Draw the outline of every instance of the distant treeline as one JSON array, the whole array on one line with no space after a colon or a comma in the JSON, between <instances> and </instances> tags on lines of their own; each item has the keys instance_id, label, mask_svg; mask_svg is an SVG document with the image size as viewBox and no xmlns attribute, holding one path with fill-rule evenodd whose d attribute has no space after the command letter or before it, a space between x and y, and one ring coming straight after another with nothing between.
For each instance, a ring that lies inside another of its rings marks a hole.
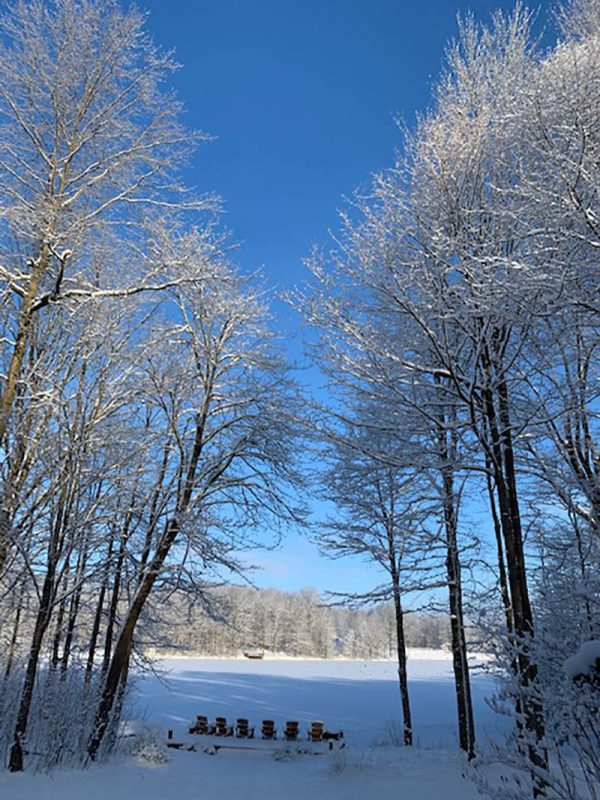
<instances>
[{"instance_id":1,"label":"distant treeline","mask_svg":"<svg viewBox=\"0 0 600 800\"><path fill-rule=\"evenodd\" d=\"M310 589L294 592L285 592L274 589L256 589L234 585L212 589L210 606L205 609L197 605L182 612L183 597L175 595L160 605L160 620L144 628L146 645L165 650L178 649L210 656L233 656L246 649L259 648L292 656L328 658L339 656L363 659L394 657L396 652L395 623L392 605L386 603L367 608L350 608L325 605L315 590ZM448 617L434 614L410 613L405 616L407 646L438 649L448 646L450 635Z\"/></svg>"}]
</instances>

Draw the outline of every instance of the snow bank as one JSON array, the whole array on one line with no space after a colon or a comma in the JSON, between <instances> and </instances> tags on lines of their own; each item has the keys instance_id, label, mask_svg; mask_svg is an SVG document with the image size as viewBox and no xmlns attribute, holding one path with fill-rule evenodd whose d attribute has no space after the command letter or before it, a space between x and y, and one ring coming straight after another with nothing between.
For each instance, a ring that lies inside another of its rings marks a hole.
<instances>
[{"instance_id":1,"label":"snow bank","mask_svg":"<svg viewBox=\"0 0 600 800\"><path fill-rule=\"evenodd\" d=\"M572 656L565 661L563 666L565 674L570 678L573 679L579 676L600 676L600 640L591 640L582 644L576 654Z\"/></svg>"},{"instance_id":2,"label":"snow bank","mask_svg":"<svg viewBox=\"0 0 600 800\"><path fill-rule=\"evenodd\" d=\"M93 766L84 772L60 772L50 776L12 775L0 772L0 797L11 800L129 800L142 797L146 800L201 798L230 798L245 800L326 798L330 800L362 800L366 797L376 797L380 800L396 800L401 797L417 800L477 800L481 798L474 786L461 777L461 761L456 755L444 752L408 751L395 748L387 752L349 754L341 768L330 771L328 757L309 756L293 761L277 761L261 754L227 751L211 757L201 753L173 752L170 763L156 767L134 760L114 762L109 766Z\"/></svg>"}]
</instances>

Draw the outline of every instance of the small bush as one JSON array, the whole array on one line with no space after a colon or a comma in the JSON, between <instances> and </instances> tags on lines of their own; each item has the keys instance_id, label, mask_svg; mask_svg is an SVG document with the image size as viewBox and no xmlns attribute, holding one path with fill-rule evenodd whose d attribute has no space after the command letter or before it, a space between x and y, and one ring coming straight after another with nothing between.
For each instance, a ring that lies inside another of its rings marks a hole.
<instances>
[{"instance_id":1,"label":"small bush","mask_svg":"<svg viewBox=\"0 0 600 800\"><path fill-rule=\"evenodd\" d=\"M337 749L329 752L328 767L329 774L334 775L341 774L347 767L346 749L340 750Z\"/></svg>"},{"instance_id":2,"label":"small bush","mask_svg":"<svg viewBox=\"0 0 600 800\"><path fill-rule=\"evenodd\" d=\"M400 747L404 746L404 730L403 725L397 718L388 718L385 723L382 738L377 741L377 746L384 747L392 746L395 747Z\"/></svg>"},{"instance_id":3,"label":"small bush","mask_svg":"<svg viewBox=\"0 0 600 800\"><path fill-rule=\"evenodd\" d=\"M134 757L147 763L158 765L167 764L170 760L163 733L160 729L154 726L146 724L139 731L131 740L131 745L130 754Z\"/></svg>"}]
</instances>

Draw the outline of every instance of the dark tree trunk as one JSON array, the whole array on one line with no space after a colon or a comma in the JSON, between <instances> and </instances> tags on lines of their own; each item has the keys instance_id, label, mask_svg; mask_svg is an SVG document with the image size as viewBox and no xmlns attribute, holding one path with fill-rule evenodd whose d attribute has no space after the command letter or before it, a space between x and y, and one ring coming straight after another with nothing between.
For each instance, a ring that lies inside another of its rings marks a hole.
<instances>
[{"instance_id":1,"label":"dark tree trunk","mask_svg":"<svg viewBox=\"0 0 600 800\"><path fill-rule=\"evenodd\" d=\"M449 596L449 613L457 711L457 715L460 746L470 760L475 757L475 745L476 739L464 618L460 555L458 543L458 499L455 487L455 477L454 473L457 455L457 447L454 416L451 411L449 420L441 419L438 434L441 462L441 474L443 497L443 511L446 553L446 572ZM449 428L448 421L454 426Z\"/></svg>"},{"instance_id":2,"label":"dark tree trunk","mask_svg":"<svg viewBox=\"0 0 600 800\"><path fill-rule=\"evenodd\" d=\"M61 662L61 674L65 679L72 648L74 637L76 624L79 611L88 553L87 541L79 554L76 567L74 579L74 586L69 605L69 609Z\"/></svg>"},{"instance_id":3,"label":"dark tree trunk","mask_svg":"<svg viewBox=\"0 0 600 800\"><path fill-rule=\"evenodd\" d=\"M502 535L502 530L497 508L493 482L491 474L491 463L488 457L486 457L486 482L488 495L494 530L496 544L500 593L505 616L506 627L509 634L513 629L513 625L511 604L503 542Z\"/></svg>"},{"instance_id":4,"label":"dark tree trunk","mask_svg":"<svg viewBox=\"0 0 600 800\"><path fill-rule=\"evenodd\" d=\"M69 566L67 563L65 570L63 582L63 598L59 604L58 611L56 618L55 630L53 639L51 656L50 661L51 666L54 670L58 666L60 645L63 634L63 630L64 618L66 610L66 597L68 589L69 573Z\"/></svg>"},{"instance_id":5,"label":"dark tree trunk","mask_svg":"<svg viewBox=\"0 0 600 800\"><path fill-rule=\"evenodd\" d=\"M484 430L488 432L489 438L484 444L492 469L505 555L513 630L508 633L514 634L518 649L514 660L520 682L524 690L521 707L524 719L524 729L530 733L533 743L527 744L528 756L533 768L532 773L533 795L541 797L545 792L545 785L538 772L548 769L547 755L543 743L545 734L543 712L540 702L536 699L534 690L537 678L537 667L531 656L530 646L534 633L533 615L529 596L517 485L507 383L502 371L501 356L490 357L490 350L488 346L484 350L484 358L488 383L483 390L483 400ZM497 376L493 384L490 376Z\"/></svg>"},{"instance_id":6,"label":"dark tree trunk","mask_svg":"<svg viewBox=\"0 0 600 800\"><path fill-rule=\"evenodd\" d=\"M474 758L476 737L473 712L466 640L463 608L460 563L455 535L450 529L450 537L447 542L447 552L446 563L449 594L449 603L451 638L457 707L459 739L461 749L466 752L469 759Z\"/></svg>"},{"instance_id":7,"label":"dark tree trunk","mask_svg":"<svg viewBox=\"0 0 600 800\"><path fill-rule=\"evenodd\" d=\"M105 596L107 591L113 552L114 539L111 537L109 544L105 567L101 585L99 589L98 598L91 631L88 649L85 674L85 684L89 684L93 673L95 654L97 646L104 605Z\"/></svg>"},{"instance_id":8,"label":"dark tree trunk","mask_svg":"<svg viewBox=\"0 0 600 800\"><path fill-rule=\"evenodd\" d=\"M12 671L17 648L22 610L22 598L20 598L19 603L17 607L13 624L13 628L9 645L7 656L7 660L4 677L5 681L9 678Z\"/></svg>"},{"instance_id":9,"label":"dark tree trunk","mask_svg":"<svg viewBox=\"0 0 600 800\"><path fill-rule=\"evenodd\" d=\"M122 573L125 555L126 543L126 533L121 535L119 548L114 571L112 593L108 611L104 645L104 651L101 671L104 675L108 669L110 662L119 601L120 595Z\"/></svg>"},{"instance_id":10,"label":"dark tree trunk","mask_svg":"<svg viewBox=\"0 0 600 800\"><path fill-rule=\"evenodd\" d=\"M48 544L47 565L31 643L11 750L10 749L8 769L13 772L23 771L23 741L27 730L37 671L43 641L51 620L52 609L55 602L57 589L62 577L58 567L64 544L64 538L74 498L73 492L74 484L67 480L62 489L57 507L57 511L50 530L50 538Z\"/></svg>"},{"instance_id":11,"label":"dark tree trunk","mask_svg":"<svg viewBox=\"0 0 600 800\"><path fill-rule=\"evenodd\" d=\"M575 534L579 564L580 574L584 586L588 579L588 560L582 539L581 532L577 519L573 519L573 526ZM585 607L588 630L588 635L590 639L594 639L596 634L596 629L592 602L587 594L584 594L583 601Z\"/></svg>"},{"instance_id":12,"label":"dark tree trunk","mask_svg":"<svg viewBox=\"0 0 600 800\"><path fill-rule=\"evenodd\" d=\"M398 576L393 576L394 583L393 590L393 597L395 617L399 684L403 716L403 739L404 745L409 746L413 745L413 737L412 720L408 687L407 658L404 627L404 620Z\"/></svg>"},{"instance_id":13,"label":"dark tree trunk","mask_svg":"<svg viewBox=\"0 0 600 800\"><path fill-rule=\"evenodd\" d=\"M0 576L2 575L9 555L11 538L10 539L11 517L9 509L1 505L0 510Z\"/></svg>"},{"instance_id":14,"label":"dark tree trunk","mask_svg":"<svg viewBox=\"0 0 600 800\"><path fill-rule=\"evenodd\" d=\"M168 440L165 446L156 488L154 492L150 507L149 520L140 561L140 568L139 573L141 582L151 552L152 540L159 524L160 512L160 498L161 490L163 486L168 465L171 442Z\"/></svg>"},{"instance_id":15,"label":"dark tree trunk","mask_svg":"<svg viewBox=\"0 0 600 800\"><path fill-rule=\"evenodd\" d=\"M52 603L54 592L54 568L50 567L47 572L43 586L40 604L32 638L18 713L9 757L8 768L11 772L23 771L24 761L23 740L27 729L37 670L43 639L50 620Z\"/></svg>"},{"instance_id":16,"label":"dark tree trunk","mask_svg":"<svg viewBox=\"0 0 600 800\"><path fill-rule=\"evenodd\" d=\"M61 657L60 668L63 678L66 677L69 662L74 638L76 623L80 605L81 593L81 588L75 590L71 598L63 647L63 651Z\"/></svg>"},{"instance_id":17,"label":"dark tree trunk","mask_svg":"<svg viewBox=\"0 0 600 800\"><path fill-rule=\"evenodd\" d=\"M93 733L88 743L88 755L91 760L95 760L110 723L115 706L123 687L128 671L135 627L156 579L160 572L179 531L177 521L173 518L167 524L159 546L142 579L139 584L115 645L111 660L106 674L101 698L96 716Z\"/></svg>"},{"instance_id":18,"label":"dark tree trunk","mask_svg":"<svg viewBox=\"0 0 600 800\"><path fill-rule=\"evenodd\" d=\"M384 521L387 541L388 570L391 578L394 613L396 648L397 656L399 685L403 717L403 741L405 746L412 746L413 740L412 719L408 686L407 659L401 591L401 571L402 545L398 543L400 533L397 529L395 517L395 505L392 493L387 502L383 499L385 494L378 481L377 489L381 515Z\"/></svg>"}]
</instances>

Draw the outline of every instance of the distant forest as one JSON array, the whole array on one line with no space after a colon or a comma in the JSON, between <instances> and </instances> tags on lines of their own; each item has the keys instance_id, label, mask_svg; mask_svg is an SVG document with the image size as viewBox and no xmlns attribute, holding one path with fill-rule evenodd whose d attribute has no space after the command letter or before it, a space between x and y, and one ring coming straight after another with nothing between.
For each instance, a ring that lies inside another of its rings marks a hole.
<instances>
[{"instance_id":1,"label":"distant forest","mask_svg":"<svg viewBox=\"0 0 600 800\"><path fill-rule=\"evenodd\" d=\"M153 613L159 615L144 626L142 647L164 651L181 650L208 656L233 656L244 650L257 648L286 655L323 658L342 657L364 659L395 657L397 648L394 611L391 603L383 603L374 607L352 608L325 605L315 590L307 589L296 592L285 592L274 589L260 589L233 585L221 587L211 592L211 601L204 610L196 604L183 612L185 600L181 595L173 595L168 601L156 606ZM409 613L405 617L406 646L438 649L450 646L450 631L447 616L435 614Z\"/></svg>"}]
</instances>

